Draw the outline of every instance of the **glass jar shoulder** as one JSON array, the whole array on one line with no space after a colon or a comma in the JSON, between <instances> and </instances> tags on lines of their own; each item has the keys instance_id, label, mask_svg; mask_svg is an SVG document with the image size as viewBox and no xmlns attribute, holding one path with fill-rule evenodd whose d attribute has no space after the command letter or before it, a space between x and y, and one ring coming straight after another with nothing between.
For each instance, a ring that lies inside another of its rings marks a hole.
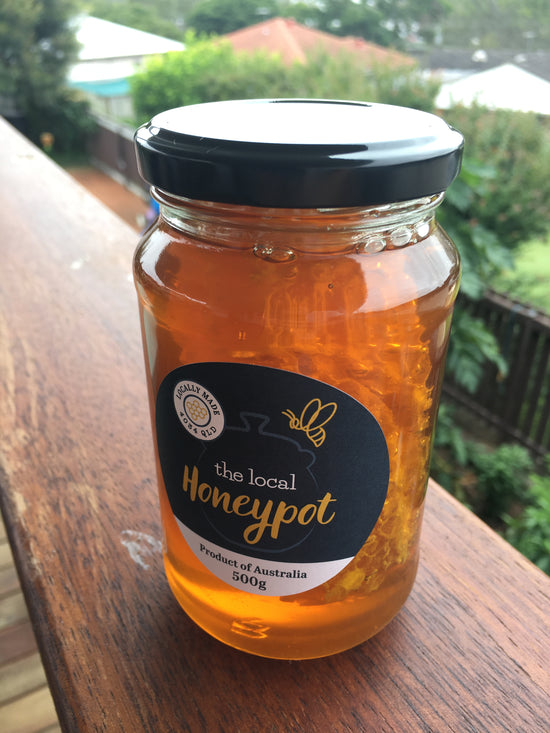
<instances>
[{"instance_id":1,"label":"glass jar shoulder","mask_svg":"<svg viewBox=\"0 0 550 733\"><path fill-rule=\"evenodd\" d=\"M377 309L378 304L383 303L385 308L398 306L411 301L417 301L427 295L442 290L448 291L452 295L456 295L460 279L461 266L458 251L444 231L438 226L434 226L429 236L415 243L402 248L388 249L378 255L377 260L361 259L365 280L368 284L370 307Z\"/></svg>"},{"instance_id":2,"label":"glass jar shoulder","mask_svg":"<svg viewBox=\"0 0 550 733\"><path fill-rule=\"evenodd\" d=\"M165 297L204 300L222 307L224 300L238 295L238 300L251 306L275 292L284 293L312 306L319 289L335 296L341 291L347 293L346 302L353 304L353 310L376 310L397 306L444 287L453 289L459 280L460 264L457 250L442 229L434 225L429 235L420 241L401 247L390 247L377 253L365 253L355 246L342 252L319 254L314 250L293 252L291 237L288 242L289 260L276 262L262 258L251 244L232 247L205 242L170 228L154 228L145 235L137 248L134 265L137 283L143 291L155 291L156 297ZM270 248L262 245L262 252Z\"/></svg>"}]
</instances>

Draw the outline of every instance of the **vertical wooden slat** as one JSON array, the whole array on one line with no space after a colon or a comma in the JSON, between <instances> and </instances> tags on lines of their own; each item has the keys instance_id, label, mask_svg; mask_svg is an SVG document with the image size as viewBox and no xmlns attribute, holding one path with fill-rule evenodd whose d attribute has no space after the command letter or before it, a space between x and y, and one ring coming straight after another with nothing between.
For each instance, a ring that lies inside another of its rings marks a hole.
<instances>
[{"instance_id":1,"label":"vertical wooden slat","mask_svg":"<svg viewBox=\"0 0 550 733\"><path fill-rule=\"evenodd\" d=\"M526 435L533 437L534 430L541 424L541 418L540 405L546 391L548 391L548 383L550 349L550 337L545 339L543 333L539 331L538 338L537 349L530 381L530 392L528 405L526 405L525 413L522 428Z\"/></svg>"},{"instance_id":2,"label":"vertical wooden slat","mask_svg":"<svg viewBox=\"0 0 550 733\"><path fill-rule=\"evenodd\" d=\"M542 406L541 407L540 419L538 425L534 443L547 451L550 450L550 390L546 393L546 397Z\"/></svg>"}]
</instances>

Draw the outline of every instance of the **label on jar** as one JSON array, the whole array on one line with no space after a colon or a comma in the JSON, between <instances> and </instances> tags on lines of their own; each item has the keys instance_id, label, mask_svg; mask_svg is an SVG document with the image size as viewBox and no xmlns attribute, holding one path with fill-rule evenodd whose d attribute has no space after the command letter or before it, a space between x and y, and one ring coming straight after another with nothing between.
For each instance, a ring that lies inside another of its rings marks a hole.
<instances>
[{"instance_id":1,"label":"label on jar","mask_svg":"<svg viewBox=\"0 0 550 733\"><path fill-rule=\"evenodd\" d=\"M182 366L168 374L159 388L156 405L156 425L159 459L170 504L182 534L192 551L205 567L227 584L247 592L271 596L284 596L304 592L329 580L345 568L363 546L378 519L386 497L389 477L389 461L386 440L376 418L357 400L333 386L302 375L273 368L236 363L199 363Z\"/></svg>"}]
</instances>

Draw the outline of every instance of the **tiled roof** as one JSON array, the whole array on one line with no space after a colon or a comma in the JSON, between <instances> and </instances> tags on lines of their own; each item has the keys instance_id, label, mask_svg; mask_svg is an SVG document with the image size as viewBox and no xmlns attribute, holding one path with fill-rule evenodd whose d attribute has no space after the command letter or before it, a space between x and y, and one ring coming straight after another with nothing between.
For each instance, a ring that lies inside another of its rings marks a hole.
<instances>
[{"instance_id":1,"label":"tiled roof","mask_svg":"<svg viewBox=\"0 0 550 733\"><path fill-rule=\"evenodd\" d=\"M231 44L235 50L252 51L263 49L271 53L278 53L284 62L289 64L295 61L304 62L308 53L320 48L332 55L345 51L350 52L364 59L367 64L383 63L395 66L412 65L416 62L412 57L368 42L361 38L353 37L340 37L304 26L292 19L282 18L275 18L232 32L224 36Z\"/></svg>"}]
</instances>

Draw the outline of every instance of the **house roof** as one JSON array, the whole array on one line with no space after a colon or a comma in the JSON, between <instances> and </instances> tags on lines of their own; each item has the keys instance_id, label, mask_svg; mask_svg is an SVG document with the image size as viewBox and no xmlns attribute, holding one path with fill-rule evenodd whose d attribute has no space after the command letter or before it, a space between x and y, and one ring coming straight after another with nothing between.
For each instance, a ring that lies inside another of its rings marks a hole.
<instances>
[{"instance_id":1,"label":"house roof","mask_svg":"<svg viewBox=\"0 0 550 733\"><path fill-rule=\"evenodd\" d=\"M175 50L182 50L184 47L182 43L153 34L94 17L83 15L75 18L76 32L76 37L81 47L78 55L79 61L94 61L119 58L138 57L164 53Z\"/></svg>"},{"instance_id":2,"label":"house roof","mask_svg":"<svg viewBox=\"0 0 550 733\"><path fill-rule=\"evenodd\" d=\"M538 51L526 52L514 50L486 49L479 48L474 49L438 48L428 51L412 52L422 67L436 71L459 71L466 75L470 73L476 73L507 64L513 64L550 82L550 51Z\"/></svg>"},{"instance_id":3,"label":"house roof","mask_svg":"<svg viewBox=\"0 0 550 733\"><path fill-rule=\"evenodd\" d=\"M77 63L69 69L68 80L70 84L87 89L96 82L108 82L125 79L133 75L142 60L146 57L173 51L183 50L184 46L182 43L91 16L81 15L74 20L76 37L80 45Z\"/></svg>"},{"instance_id":4,"label":"house roof","mask_svg":"<svg viewBox=\"0 0 550 733\"><path fill-rule=\"evenodd\" d=\"M271 53L278 53L284 62L289 64L295 61L305 62L308 53L316 49L320 48L332 55L345 51L350 52L364 59L367 64L383 63L395 66L414 65L416 61L411 57L396 51L370 43L361 38L353 37L340 37L305 26L290 18L275 18L229 33L224 36L236 50L249 52L263 49Z\"/></svg>"},{"instance_id":5,"label":"house roof","mask_svg":"<svg viewBox=\"0 0 550 733\"><path fill-rule=\"evenodd\" d=\"M440 91L435 102L436 106L443 110L457 104L468 106L478 104L493 109L508 109L525 112L533 112L544 115L550 115L550 82L512 64L504 64L498 67L470 75L452 82L442 84Z\"/></svg>"}]
</instances>

